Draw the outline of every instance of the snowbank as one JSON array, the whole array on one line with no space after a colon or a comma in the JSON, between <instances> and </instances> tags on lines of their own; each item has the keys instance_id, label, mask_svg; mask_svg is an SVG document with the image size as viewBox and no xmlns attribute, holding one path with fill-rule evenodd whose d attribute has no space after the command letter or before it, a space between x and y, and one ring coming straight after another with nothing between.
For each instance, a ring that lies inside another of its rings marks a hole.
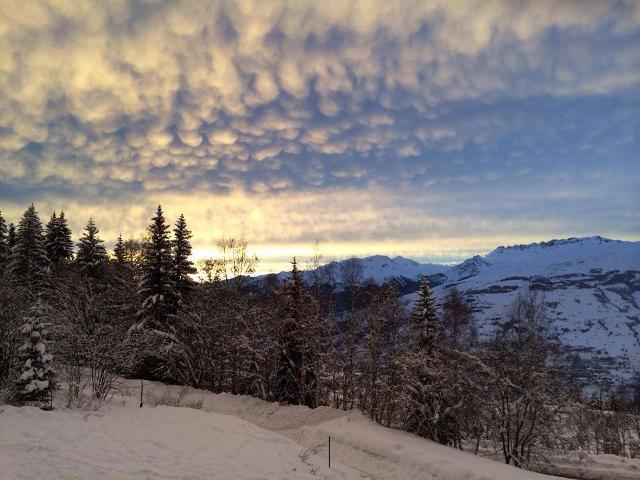
<instances>
[{"instance_id":1,"label":"snowbank","mask_svg":"<svg viewBox=\"0 0 640 480\"><path fill-rule=\"evenodd\" d=\"M1 477L6 480L15 479L286 479L343 478L337 475L324 475L321 467L305 464L300 455L302 448L291 440L279 434L262 429L235 417L190 409L161 406L162 407L137 409L133 408L111 409L97 414L63 411L46 412L30 407L19 408L5 407L0 416L0 453Z\"/></svg>"},{"instance_id":2,"label":"snowbank","mask_svg":"<svg viewBox=\"0 0 640 480\"><path fill-rule=\"evenodd\" d=\"M283 406L249 397L187 389L185 404L192 400L201 402L202 410L183 407L153 406L159 399L177 395L183 387L145 381L145 408L138 408L139 381L124 381L128 391L96 411L67 410L59 403L56 410L48 413L35 408L0 407L0 477L4 480L31 479L274 479L372 479L405 480L418 479L467 480L510 479L539 480L556 478L522 470L434 443L404 432L388 429L373 423L357 412L347 412L325 407L312 410L299 406ZM327 467L327 438L332 437L332 468ZM636 459L626 463L627 472L635 472L640 465ZM65 393L59 392L58 403Z\"/></svg>"}]
</instances>

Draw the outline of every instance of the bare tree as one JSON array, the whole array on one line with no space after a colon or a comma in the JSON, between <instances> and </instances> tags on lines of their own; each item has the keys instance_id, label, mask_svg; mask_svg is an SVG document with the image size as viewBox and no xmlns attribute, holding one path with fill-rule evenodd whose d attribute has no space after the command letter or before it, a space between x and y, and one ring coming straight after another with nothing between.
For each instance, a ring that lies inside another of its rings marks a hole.
<instances>
[{"instance_id":1,"label":"bare tree","mask_svg":"<svg viewBox=\"0 0 640 480\"><path fill-rule=\"evenodd\" d=\"M339 397L339 405L345 410L353 408L357 390L356 379L356 358L358 347L358 341L361 331L361 316L358 310L358 286L362 279L363 269L361 261L355 257L341 263L340 272L343 287L347 295L348 308L345 315L344 330L339 337L341 344L338 350L341 354L342 365L341 380L341 392Z\"/></svg>"},{"instance_id":2,"label":"bare tree","mask_svg":"<svg viewBox=\"0 0 640 480\"><path fill-rule=\"evenodd\" d=\"M258 262L259 261L257 255L249 253L248 246L248 242L243 238L237 239L233 238L223 239L216 242L220 253L220 258L217 258L216 279L224 282L227 288L233 287L238 290L242 288L246 281L246 277L255 273Z\"/></svg>"},{"instance_id":3,"label":"bare tree","mask_svg":"<svg viewBox=\"0 0 640 480\"><path fill-rule=\"evenodd\" d=\"M485 361L490 367L489 387L492 394L486 398L494 416L490 427L492 434L499 443L506 463L526 467L547 433L559 404L559 397L557 377L553 362L556 345L550 330L543 297L527 289L518 295L507 311L507 321L488 344Z\"/></svg>"}]
</instances>

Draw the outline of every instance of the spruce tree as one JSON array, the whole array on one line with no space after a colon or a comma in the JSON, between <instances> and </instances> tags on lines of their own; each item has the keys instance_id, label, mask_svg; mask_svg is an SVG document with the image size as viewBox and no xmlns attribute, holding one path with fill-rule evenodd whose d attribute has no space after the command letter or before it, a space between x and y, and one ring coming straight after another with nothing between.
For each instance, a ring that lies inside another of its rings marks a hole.
<instances>
[{"instance_id":1,"label":"spruce tree","mask_svg":"<svg viewBox=\"0 0 640 480\"><path fill-rule=\"evenodd\" d=\"M45 245L50 262L55 265L61 261L70 260L73 254L73 243L71 237L71 231L69 228L63 210L58 217L54 211L51 218L46 227L46 245Z\"/></svg>"},{"instance_id":2,"label":"spruce tree","mask_svg":"<svg viewBox=\"0 0 640 480\"><path fill-rule=\"evenodd\" d=\"M9 252L10 254L12 250L16 243L16 229L14 224L10 222L8 229L7 239L7 243L9 248Z\"/></svg>"},{"instance_id":3,"label":"spruce tree","mask_svg":"<svg viewBox=\"0 0 640 480\"><path fill-rule=\"evenodd\" d=\"M436 306L427 277L422 277L417 301L411 314L411 323L414 335L414 349L429 356L433 353L438 335L443 328L441 321L438 318Z\"/></svg>"},{"instance_id":4,"label":"spruce tree","mask_svg":"<svg viewBox=\"0 0 640 480\"><path fill-rule=\"evenodd\" d=\"M0 211L0 273L4 268L4 264L9 255L8 228L5 220Z\"/></svg>"},{"instance_id":5,"label":"spruce tree","mask_svg":"<svg viewBox=\"0 0 640 480\"><path fill-rule=\"evenodd\" d=\"M55 387L55 373L52 362L52 355L47 353L46 338L47 334L46 311L45 305L39 297L30 311L20 332L25 338L24 344L20 347L19 354L21 363L21 373L16 383L17 389L17 400L23 403L30 402L45 402L50 399Z\"/></svg>"},{"instance_id":6,"label":"spruce tree","mask_svg":"<svg viewBox=\"0 0 640 480\"><path fill-rule=\"evenodd\" d=\"M49 221L45 227L45 247L49 260L51 261L53 255L52 252L56 235L57 223L57 215L55 209L51 216Z\"/></svg>"},{"instance_id":7,"label":"spruce tree","mask_svg":"<svg viewBox=\"0 0 640 480\"><path fill-rule=\"evenodd\" d=\"M165 221L161 206L159 205L149 227L149 240L144 248L142 274L140 279L138 293L143 299L142 307L138 313L140 320L138 327L147 326L164 331L171 330L170 317L175 310L176 294L173 280L171 246L168 232L169 228Z\"/></svg>"},{"instance_id":8,"label":"spruce tree","mask_svg":"<svg viewBox=\"0 0 640 480\"><path fill-rule=\"evenodd\" d=\"M78 242L78 248L76 258L77 265L90 276L95 277L99 276L102 268L108 259L106 250L104 246L104 242L98 235L99 231L93 219L89 219L83 235Z\"/></svg>"},{"instance_id":9,"label":"spruce tree","mask_svg":"<svg viewBox=\"0 0 640 480\"><path fill-rule=\"evenodd\" d=\"M46 252L43 228L34 204L30 204L20 221L14 239L9 238L13 245L8 260L7 271L18 281L35 288L44 287L48 280L49 268L49 261Z\"/></svg>"},{"instance_id":10,"label":"spruce tree","mask_svg":"<svg viewBox=\"0 0 640 480\"><path fill-rule=\"evenodd\" d=\"M124 242L121 234L120 234L115 245L114 249L115 263L120 267L124 266L126 261L126 251Z\"/></svg>"},{"instance_id":11,"label":"spruce tree","mask_svg":"<svg viewBox=\"0 0 640 480\"><path fill-rule=\"evenodd\" d=\"M307 307L312 300L300 273L297 268L295 257L292 263L292 280L284 286L283 292L285 308L284 315L284 322L280 344L280 358L276 386L276 397L278 401L293 404L303 404L312 408L316 406L316 375L314 370L315 364L312 348L306 348L305 335L307 335Z\"/></svg>"},{"instance_id":12,"label":"spruce tree","mask_svg":"<svg viewBox=\"0 0 640 480\"><path fill-rule=\"evenodd\" d=\"M197 271L190 259L192 249L190 241L192 234L188 228L183 214L181 214L174 228L173 257L173 279L176 291L179 296L179 302L182 303L193 289L193 281L189 275L196 273Z\"/></svg>"},{"instance_id":13,"label":"spruce tree","mask_svg":"<svg viewBox=\"0 0 640 480\"><path fill-rule=\"evenodd\" d=\"M438 395L438 387L440 368L439 362L440 358L437 348L437 341L439 333L442 329L442 325L437 316L436 307L427 277L423 277L420 286L419 295L411 315L411 325L412 341L410 353L408 360L408 405L406 425L407 430L418 435L443 443L448 443L450 439L443 436L443 423L445 419L441 417L442 400Z\"/></svg>"}]
</instances>

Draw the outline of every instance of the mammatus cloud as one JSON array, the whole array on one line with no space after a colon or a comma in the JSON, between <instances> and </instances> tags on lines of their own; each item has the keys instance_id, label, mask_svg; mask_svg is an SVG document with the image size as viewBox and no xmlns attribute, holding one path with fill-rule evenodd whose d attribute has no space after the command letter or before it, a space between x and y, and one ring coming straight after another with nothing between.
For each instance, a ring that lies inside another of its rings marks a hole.
<instances>
[{"instance_id":1,"label":"mammatus cloud","mask_svg":"<svg viewBox=\"0 0 640 480\"><path fill-rule=\"evenodd\" d=\"M304 1L153 1L83 2L61 1L2 2L0 17L0 202L14 213L30 200L41 201L45 211L65 206L103 218L103 229L110 240L118 229L140 229L149 213L142 208L160 200L170 209L188 209L198 236L207 241L214 233L243 234L261 244L336 242L358 249L381 242L398 245L455 238L460 251L499 236L592 233L637 236L640 173L635 158L640 146L637 111L640 106L640 5L636 2L603 1L457 2L332 2L331 8Z\"/></svg>"}]
</instances>

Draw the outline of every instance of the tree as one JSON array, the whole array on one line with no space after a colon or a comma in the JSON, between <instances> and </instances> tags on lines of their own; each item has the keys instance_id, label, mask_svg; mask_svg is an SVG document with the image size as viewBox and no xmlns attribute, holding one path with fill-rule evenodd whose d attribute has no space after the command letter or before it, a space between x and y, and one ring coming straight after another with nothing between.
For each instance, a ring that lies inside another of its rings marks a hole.
<instances>
[{"instance_id":1,"label":"tree","mask_svg":"<svg viewBox=\"0 0 640 480\"><path fill-rule=\"evenodd\" d=\"M143 300L142 306L138 313L139 321L134 329L142 329L146 324L162 331L170 329L169 320L175 309L176 295L172 269L173 263L171 251L171 244L168 233L169 227L166 223L160 204L149 226L149 241L144 245L142 273L140 280L138 292Z\"/></svg>"},{"instance_id":2,"label":"tree","mask_svg":"<svg viewBox=\"0 0 640 480\"><path fill-rule=\"evenodd\" d=\"M367 293L366 304L364 309L365 319L364 337L365 343L365 352L362 371L363 383L361 390L362 397L359 402L359 408L373 419L381 423L394 409L395 403L392 399L398 397L395 387L398 379L393 364L395 360L394 355L394 346L399 329L403 322L403 306L400 301L397 290L393 287L372 285Z\"/></svg>"},{"instance_id":3,"label":"tree","mask_svg":"<svg viewBox=\"0 0 640 480\"><path fill-rule=\"evenodd\" d=\"M137 239L130 238L130 239L124 241L124 263L131 271L135 279L139 281L142 275L144 267L144 253L146 246L149 241L147 237L147 231L144 235Z\"/></svg>"},{"instance_id":4,"label":"tree","mask_svg":"<svg viewBox=\"0 0 640 480\"><path fill-rule=\"evenodd\" d=\"M411 315L411 322L414 335L414 349L418 352L430 356L434 353L437 337L443 328L442 322L438 319L435 302L429 285L429 281L427 277L423 277L421 281L417 300Z\"/></svg>"},{"instance_id":5,"label":"tree","mask_svg":"<svg viewBox=\"0 0 640 480\"><path fill-rule=\"evenodd\" d=\"M450 349L460 349L467 352L477 341L477 332L472 312L471 306L456 287L451 287L447 292L444 302L442 306L443 311L442 320L442 329L440 341L443 347Z\"/></svg>"},{"instance_id":6,"label":"tree","mask_svg":"<svg viewBox=\"0 0 640 480\"><path fill-rule=\"evenodd\" d=\"M258 261L258 257L254 254L250 254L248 250L248 242L243 238L239 239L231 238L226 239L222 238L218 243L218 248L220 252L220 257L217 261L217 267L215 275L216 280L224 281L225 287L239 290L245 285L245 278L255 272Z\"/></svg>"},{"instance_id":7,"label":"tree","mask_svg":"<svg viewBox=\"0 0 640 480\"><path fill-rule=\"evenodd\" d=\"M9 253L11 252L16 243L16 229L14 224L10 222L8 229L7 238L7 242L9 249Z\"/></svg>"},{"instance_id":8,"label":"tree","mask_svg":"<svg viewBox=\"0 0 640 480\"><path fill-rule=\"evenodd\" d=\"M174 231L173 256L173 281L177 292L179 296L179 302L183 301L193 289L193 281L190 276L197 271L189 257L191 256L192 249L190 241L192 234L188 228L183 214L181 214L175 226Z\"/></svg>"},{"instance_id":9,"label":"tree","mask_svg":"<svg viewBox=\"0 0 640 480\"><path fill-rule=\"evenodd\" d=\"M358 287L362 279L363 267L361 260L357 258L351 258L341 263L340 270L341 281L348 296L346 318L344 325L344 331L341 336L342 345L337 350L342 353L340 361L342 367L341 396L342 408L346 410L353 407L356 396L356 354L361 331L361 317L357 310L359 306Z\"/></svg>"},{"instance_id":10,"label":"tree","mask_svg":"<svg viewBox=\"0 0 640 480\"><path fill-rule=\"evenodd\" d=\"M485 395L485 403L489 403L492 414L494 438L501 445L505 463L525 467L541 442L550 432L558 402L558 379L553 360L558 348L550 329L544 299L536 294L526 290L520 293L508 309L505 322L488 343L484 360L490 368L490 395Z\"/></svg>"},{"instance_id":11,"label":"tree","mask_svg":"<svg viewBox=\"0 0 640 480\"><path fill-rule=\"evenodd\" d=\"M93 219L89 219L83 235L78 242L78 251L76 257L76 262L84 272L93 277L99 276L102 268L106 263L108 259L106 250L104 246L104 242L98 235L99 231Z\"/></svg>"},{"instance_id":12,"label":"tree","mask_svg":"<svg viewBox=\"0 0 640 480\"><path fill-rule=\"evenodd\" d=\"M441 355L437 347L437 342L443 326L437 315L435 304L427 277L423 277L420 286L419 295L411 316L412 346L407 363L409 368L408 377L408 405L407 430L416 434L444 444L454 444L454 418L447 413L448 407L446 400L441 394Z\"/></svg>"},{"instance_id":13,"label":"tree","mask_svg":"<svg viewBox=\"0 0 640 480\"><path fill-rule=\"evenodd\" d=\"M3 267L6 260L9 254L8 232L8 228L5 220L2 215L0 210L0 272L2 272Z\"/></svg>"},{"instance_id":14,"label":"tree","mask_svg":"<svg viewBox=\"0 0 640 480\"><path fill-rule=\"evenodd\" d=\"M58 217L54 211L45 229L45 246L49 260L54 265L64 260L70 260L73 254L73 243L71 237L71 231L69 228L63 210Z\"/></svg>"},{"instance_id":15,"label":"tree","mask_svg":"<svg viewBox=\"0 0 640 480\"><path fill-rule=\"evenodd\" d=\"M20 402L37 402L45 401L51 397L55 388L55 371L52 364L52 355L47 353L46 338L47 334L46 307L39 297L28 315L25 319L26 321L20 332L25 336L25 341L20 350L20 359L22 363L21 373L16 383L18 389L17 397Z\"/></svg>"},{"instance_id":16,"label":"tree","mask_svg":"<svg viewBox=\"0 0 640 480\"><path fill-rule=\"evenodd\" d=\"M114 248L114 253L116 264L121 267L125 265L126 259L126 251L124 242L121 233L117 240L116 244Z\"/></svg>"},{"instance_id":17,"label":"tree","mask_svg":"<svg viewBox=\"0 0 640 480\"><path fill-rule=\"evenodd\" d=\"M297 268L295 257L292 263L292 278L284 287L283 291L284 313L284 323L280 343L281 353L276 385L276 399L281 402L305 405L312 408L316 406L316 374L314 368L313 350L305 347L309 347L305 341L305 336L309 334L308 327L309 309L312 299Z\"/></svg>"},{"instance_id":18,"label":"tree","mask_svg":"<svg viewBox=\"0 0 640 480\"><path fill-rule=\"evenodd\" d=\"M14 245L9 256L8 263L8 271L16 277L21 282L27 285L37 288L44 287L48 280L49 268L49 263L44 244L44 235L42 225L34 205L30 204L20 221L18 227L15 237Z\"/></svg>"}]
</instances>

